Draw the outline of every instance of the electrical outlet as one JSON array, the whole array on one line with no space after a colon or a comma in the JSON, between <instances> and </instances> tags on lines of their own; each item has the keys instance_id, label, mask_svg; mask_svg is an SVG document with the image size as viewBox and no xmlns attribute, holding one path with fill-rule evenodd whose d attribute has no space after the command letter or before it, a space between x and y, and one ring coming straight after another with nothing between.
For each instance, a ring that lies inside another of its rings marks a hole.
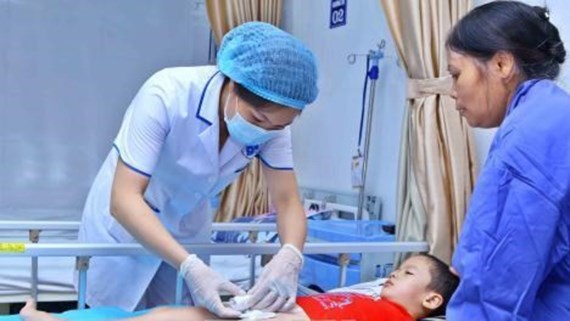
<instances>
[{"instance_id":1,"label":"electrical outlet","mask_svg":"<svg viewBox=\"0 0 570 321\"><path fill-rule=\"evenodd\" d=\"M381 214L382 204L380 198L376 196L371 195L367 195L365 198L365 205L364 203L365 208L368 212L371 220L377 220L381 219Z\"/></svg>"}]
</instances>

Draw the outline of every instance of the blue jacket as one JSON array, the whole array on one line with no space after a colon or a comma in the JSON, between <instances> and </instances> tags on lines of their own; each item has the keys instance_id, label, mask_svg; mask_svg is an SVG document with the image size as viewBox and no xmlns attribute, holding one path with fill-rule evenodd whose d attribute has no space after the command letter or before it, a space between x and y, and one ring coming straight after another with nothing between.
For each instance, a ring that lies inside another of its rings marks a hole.
<instances>
[{"instance_id":1,"label":"blue jacket","mask_svg":"<svg viewBox=\"0 0 570 321\"><path fill-rule=\"evenodd\" d=\"M466 219L453 260L453 265L461 277L460 286L449 303L447 312L449 321L570 321L570 96L550 80L529 80L520 85L512 99L505 119L498 130L472 196Z\"/></svg>"}]
</instances>

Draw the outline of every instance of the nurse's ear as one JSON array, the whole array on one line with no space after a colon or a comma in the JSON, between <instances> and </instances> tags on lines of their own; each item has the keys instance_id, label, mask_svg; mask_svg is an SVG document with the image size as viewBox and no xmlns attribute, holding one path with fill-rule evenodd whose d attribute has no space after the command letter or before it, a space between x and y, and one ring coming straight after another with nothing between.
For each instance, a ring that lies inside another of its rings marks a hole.
<instances>
[{"instance_id":1,"label":"nurse's ear","mask_svg":"<svg viewBox=\"0 0 570 321\"><path fill-rule=\"evenodd\" d=\"M494 55L488 63L488 66L491 68L492 72L506 83L510 83L514 80L517 80L519 74L516 60L513 54L509 52L505 51L499 51Z\"/></svg>"}]
</instances>

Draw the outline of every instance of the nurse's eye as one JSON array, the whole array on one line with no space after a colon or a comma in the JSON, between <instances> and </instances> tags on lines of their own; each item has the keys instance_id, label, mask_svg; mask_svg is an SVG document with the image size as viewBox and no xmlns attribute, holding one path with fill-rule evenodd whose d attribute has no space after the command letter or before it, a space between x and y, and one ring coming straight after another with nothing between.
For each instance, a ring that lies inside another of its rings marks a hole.
<instances>
[{"instance_id":1,"label":"nurse's eye","mask_svg":"<svg viewBox=\"0 0 570 321\"><path fill-rule=\"evenodd\" d=\"M251 114L253 121L257 123L262 123L266 121L265 117L264 117L257 112L253 111Z\"/></svg>"},{"instance_id":2,"label":"nurse's eye","mask_svg":"<svg viewBox=\"0 0 570 321\"><path fill-rule=\"evenodd\" d=\"M264 120L259 117L259 116L254 113L251 113L249 118L251 122L257 125L262 125L264 124Z\"/></svg>"}]
</instances>

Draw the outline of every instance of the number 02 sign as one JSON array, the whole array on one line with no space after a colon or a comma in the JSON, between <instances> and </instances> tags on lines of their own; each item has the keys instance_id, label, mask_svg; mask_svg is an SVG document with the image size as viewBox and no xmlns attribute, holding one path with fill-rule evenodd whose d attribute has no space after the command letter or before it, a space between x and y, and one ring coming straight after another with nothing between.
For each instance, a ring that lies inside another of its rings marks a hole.
<instances>
[{"instance_id":1,"label":"number 02 sign","mask_svg":"<svg viewBox=\"0 0 570 321\"><path fill-rule=\"evenodd\" d=\"M330 27L330 29L345 25L346 23L347 1L348 0L331 0Z\"/></svg>"}]
</instances>

